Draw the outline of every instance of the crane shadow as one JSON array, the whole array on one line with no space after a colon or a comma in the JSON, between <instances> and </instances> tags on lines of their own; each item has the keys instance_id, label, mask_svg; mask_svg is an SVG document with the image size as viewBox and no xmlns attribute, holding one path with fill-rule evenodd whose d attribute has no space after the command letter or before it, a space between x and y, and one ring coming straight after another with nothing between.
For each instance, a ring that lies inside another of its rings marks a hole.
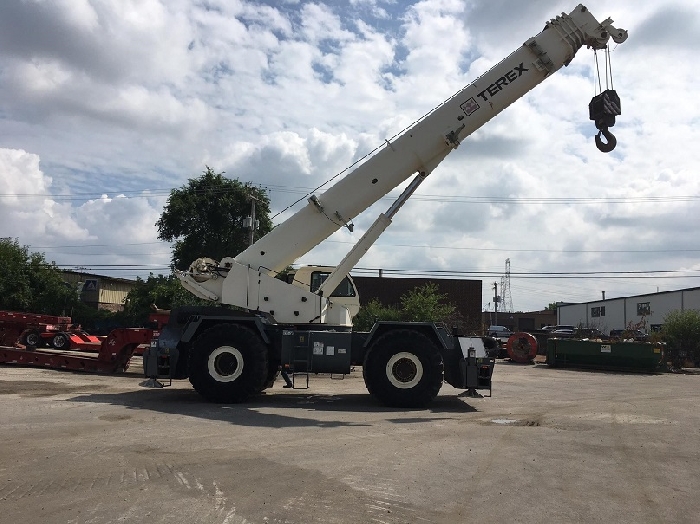
<instances>
[{"instance_id":1,"label":"crane shadow","mask_svg":"<svg viewBox=\"0 0 700 524\"><path fill-rule=\"evenodd\" d=\"M390 408L380 405L369 394L339 394L335 395L313 394L306 392L265 393L238 404L225 404L207 403L195 390L166 388L157 390L141 390L116 393L97 393L81 394L71 397L66 401L122 406L130 410L149 411L231 423L237 426L280 428L289 427L333 427L372 426L373 422L351 421L344 413L387 414L391 417L382 419L399 424L420 424L455 418L455 415L477 412L475 408L457 396L438 396L426 409L410 409Z\"/></svg>"}]
</instances>

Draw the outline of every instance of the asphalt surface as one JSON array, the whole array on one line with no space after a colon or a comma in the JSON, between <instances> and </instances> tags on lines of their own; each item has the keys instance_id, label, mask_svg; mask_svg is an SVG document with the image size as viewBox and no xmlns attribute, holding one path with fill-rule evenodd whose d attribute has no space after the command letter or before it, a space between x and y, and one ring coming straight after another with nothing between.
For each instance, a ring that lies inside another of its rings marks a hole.
<instances>
[{"instance_id":1,"label":"asphalt surface","mask_svg":"<svg viewBox=\"0 0 700 524\"><path fill-rule=\"evenodd\" d=\"M376 404L366 392L360 370L340 381L327 375L311 375L309 390L283 389L281 380L270 391L242 405L205 404L185 380L159 390L141 388L140 359L135 358L130 371L115 377L0 365L0 523L270 523L397 523L698 522L700 518L700 374L629 374L548 368L544 365L519 365L497 361L492 398L467 398L446 384L429 410L391 410Z\"/></svg>"}]
</instances>

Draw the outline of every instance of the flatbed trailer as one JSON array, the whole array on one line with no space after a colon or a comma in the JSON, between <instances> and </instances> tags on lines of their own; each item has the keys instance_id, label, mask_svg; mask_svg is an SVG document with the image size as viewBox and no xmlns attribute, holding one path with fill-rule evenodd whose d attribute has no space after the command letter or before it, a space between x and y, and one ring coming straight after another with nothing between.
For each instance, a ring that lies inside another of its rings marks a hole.
<instances>
[{"instance_id":1,"label":"flatbed trailer","mask_svg":"<svg viewBox=\"0 0 700 524\"><path fill-rule=\"evenodd\" d=\"M0 363L49 368L110 374L125 371L129 366L130 360L139 346L149 345L153 336L153 330L144 328L120 328L114 330L101 342L99 350L96 354L77 351L68 351L49 349L32 349L18 344L14 347L4 346L0 347Z\"/></svg>"},{"instance_id":2,"label":"flatbed trailer","mask_svg":"<svg viewBox=\"0 0 700 524\"><path fill-rule=\"evenodd\" d=\"M99 351L103 337L91 335L85 331L77 324L73 323L71 317L12 311L0 311L0 345L11 346L18 342L23 345L37 347L50 347L60 350L88 350Z\"/></svg>"}]
</instances>

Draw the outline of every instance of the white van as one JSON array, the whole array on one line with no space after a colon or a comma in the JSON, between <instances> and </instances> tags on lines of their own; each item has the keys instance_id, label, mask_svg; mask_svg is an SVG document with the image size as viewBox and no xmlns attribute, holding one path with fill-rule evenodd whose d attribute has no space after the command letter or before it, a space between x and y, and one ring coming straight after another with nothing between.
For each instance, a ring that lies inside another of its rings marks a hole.
<instances>
[{"instance_id":1,"label":"white van","mask_svg":"<svg viewBox=\"0 0 700 524\"><path fill-rule=\"evenodd\" d=\"M507 338L511 336L512 332L504 326L492 325L488 327L487 335L489 336L499 338Z\"/></svg>"}]
</instances>

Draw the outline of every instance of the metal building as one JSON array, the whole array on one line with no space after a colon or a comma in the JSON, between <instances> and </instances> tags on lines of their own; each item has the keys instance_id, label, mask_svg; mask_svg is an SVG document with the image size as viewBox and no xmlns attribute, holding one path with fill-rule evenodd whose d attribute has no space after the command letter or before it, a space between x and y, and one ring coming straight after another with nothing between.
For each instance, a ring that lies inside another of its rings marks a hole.
<instances>
[{"instance_id":1,"label":"metal building","mask_svg":"<svg viewBox=\"0 0 700 524\"><path fill-rule=\"evenodd\" d=\"M100 310L119 311L123 310L124 301L129 291L136 285L136 281L126 279L104 276L85 272L64 270L61 271L63 279L66 284L77 292L82 302L90 306Z\"/></svg>"},{"instance_id":2,"label":"metal building","mask_svg":"<svg viewBox=\"0 0 700 524\"><path fill-rule=\"evenodd\" d=\"M664 319L672 310L700 310L700 287L685 289L594 301L590 302L573 304L560 304L557 308L557 324L578 326L601 329L605 334L614 329L624 329L630 327L636 327L647 332L656 331L663 325Z\"/></svg>"}]
</instances>

